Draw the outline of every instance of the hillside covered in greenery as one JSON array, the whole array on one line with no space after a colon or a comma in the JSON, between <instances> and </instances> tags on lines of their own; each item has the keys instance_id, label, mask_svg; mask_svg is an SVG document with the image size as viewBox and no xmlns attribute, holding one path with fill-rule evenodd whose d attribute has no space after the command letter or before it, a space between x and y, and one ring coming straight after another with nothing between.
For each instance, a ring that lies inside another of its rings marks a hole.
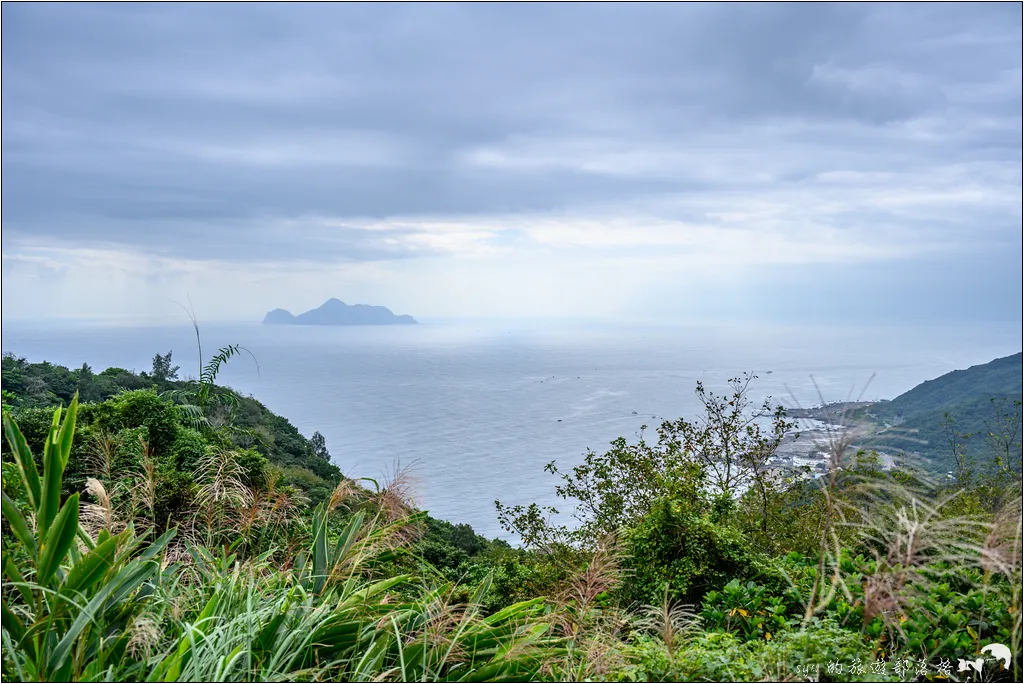
<instances>
[{"instance_id":1,"label":"hillside covered in greenery","mask_svg":"<svg viewBox=\"0 0 1024 684\"><path fill-rule=\"evenodd\" d=\"M215 383L220 368L244 351L226 346L205 365L200 379L178 380L169 355L157 355L151 372L72 370L5 356L3 363L3 679L25 681L764 681L956 681L958 658L982 659L986 681L1019 681L1021 674L1021 476L1014 464L998 460L938 482L905 466L884 470L875 454L851 449L847 436L836 434L824 474L775 470L769 459L795 429L783 408L748 399L751 376L734 379L723 397L696 386L701 414L665 422L633 443L622 438L566 469L554 461L545 469L574 524L554 525L548 508L495 502L499 523L522 542L519 547L483 539L467 526L434 520L411 504L410 482L400 471L387 481L351 480L331 465L323 439L302 437L285 419ZM981 650L994 642L1011 649L1008 666Z\"/></svg>"},{"instance_id":2,"label":"hillside covered in greenery","mask_svg":"<svg viewBox=\"0 0 1024 684\"><path fill-rule=\"evenodd\" d=\"M5 402L17 410L22 428L28 434L41 439L47 429L53 406L60 404L68 405L76 391L82 404L97 404L94 420L92 412L83 413L79 426L81 448L98 433L117 444L144 438L155 448L179 455L179 466L194 465L195 453L188 457L204 439L194 425L177 426L174 417L176 400L198 392L202 385L199 381L178 379L178 368L172 365L172 354L154 356L153 370L137 374L121 368L109 368L95 374L87 364L73 370L46 362L32 363L10 354L3 355L1 370ZM294 486L315 502L324 499L341 479L341 470L332 463L325 448L318 450L313 440L307 439L285 418L271 412L257 400L225 390L217 393L224 401L209 401L204 413L211 425L230 425L230 430L219 432L224 446L236 448L280 470L283 482ZM216 433L206 431L207 438Z\"/></svg>"},{"instance_id":3,"label":"hillside covered in greenery","mask_svg":"<svg viewBox=\"0 0 1024 684\"><path fill-rule=\"evenodd\" d=\"M956 370L921 384L890 401L874 404L868 409L869 419L881 426L879 431L861 444L891 453L910 453L924 458L941 472L956 470L958 460L976 462L977 467L993 460L989 457L993 451L1000 452L1007 461L1020 467L1021 454L1017 435L1021 428L1021 400L1024 393L1022 354L1018 353L963 370ZM1018 444L1017 450L1007 449Z\"/></svg>"}]
</instances>

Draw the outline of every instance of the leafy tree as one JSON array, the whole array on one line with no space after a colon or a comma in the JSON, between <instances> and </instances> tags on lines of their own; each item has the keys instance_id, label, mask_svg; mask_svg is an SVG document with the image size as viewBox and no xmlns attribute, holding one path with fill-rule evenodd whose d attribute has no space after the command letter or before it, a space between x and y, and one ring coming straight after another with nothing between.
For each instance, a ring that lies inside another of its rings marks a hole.
<instances>
[{"instance_id":1,"label":"leafy tree","mask_svg":"<svg viewBox=\"0 0 1024 684\"><path fill-rule=\"evenodd\" d=\"M177 379L180 366L172 366L172 351L168 351L167 355L156 354L153 358L151 376L159 382L165 382Z\"/></svg>"},{"instance_id":2,"label":"leafy tree","mask_svg":"<svg viewBox=\"0 0 1024 684\"><path fill-rule=\"evenodd\" d=\"M972 435L960 431L956 420L948 411L944 413L942 428L952 456L952 461L955 465L954 475L956 483L963 486L970 481L972 474L972 456L967 450L966 444Z\"/></svg>"},{"instance_id":3,"label":"leafy tree","mask_svg":"<svg viewBox=\"0 0 1024 684\"><path fill-rule=\"evenodd\" d=\"M326 441L323 435L319 431L315 431L310 439L311 446L316 457L324 461L330 463L331 457L326 445Z\"/></svg>"},{"instance_id":4,"label":"leafy tree","mask_svg":"<svg viewBox=\"0 0 1024 684\"><path fill-rule=\"evenodd\" d=\"M729 379L730 395L718 396L706 390L702 383L698 382L695 392L703 408L703 415L693 421L681 419L672 424L672 430L686 452L702 465L708 477L708 483L721 497L730 497L751 486L764 487L770 458L795 425L786 419L785 409L780 405L773 407L769 396L755 409L748 396L750 384L758 376L751 374ZM765 420L771 420L770 431L765 431L760 424Z\"/></svg>"},{"instance_id":5,"label":"leafy tree","mask_svg":"<svg viewBox=\"0 0 1024 684\"><path fill-rule=\"evenodd\" d=\"M1020 471L1022 456L1022 442L1021 438L1022 420L1022 401L1018 399L1011 399L1004 397L995 397L990 399L992 418L985 422L986 442L995 459L996 466L1000 475L1006 475L1012 470Z\"/></svg>"},{"instance_id":6,"label":"leafy tree","mask_svg":"<svg viewBox=\"0 0 1024 684\"><path fill-rule=\"evenodd\" d=\"M772 489L777 486L768 461L793 427L781 406L772 408L769 397L755 410L748 398L749 386L756 376L748 375L730 380L731 395L719 397L698 383L695 391L705 411L697 420L665 421L657 431L658 440L651 444L644 438L643 425L638 443L630 445L623 437L612 442L612 449L601 455L589 450L583 462L569 471L560 471L554 460L544 468L562 479L555 492L562 499L574 502L573 516L579 524L575 529L548 524L549 517L559 512L550 507L497 504L499 523L507 530L522 537L529 546L559 542L587 544L636 522L651 509L654 502L666 496L689 502L691 506L715 505L720 517L732 510L735 496L754 487L760 492L762 527L767 527L771 511ZM760 424L771 421L768 431Z\"/></svg>"},{"instance_id":7,"label":"leafy tree","mask_svg":"<svg viewBox=\"0 0 1024 684\"><path fill-rule=\"evenodd\" d=\"M87 365L73 371L52 364L33 363L6 353L3 358L4 410L14 414L32 448L42 450L53 408L63 400L57 392L73 391L76 383L84 402L78 416L79 434L63 478L66 496L82 490L88 477L95 476L98 459L109 464L120 450L139 447L139 436L131 431L144 426L146 445L156 459L157 502L160 526L167 522L167 512L178 505L187 506L187 482L209 449L226 449L242 453L255 448L269 463L285 470L281 485L296 487L304 499L314 505L328 496L342 477L337 465L315 455L310 442L286 418L274 414L254 398L235 396L235 403L208 400L201 425L196 424L195 404L174 404L166 399L196 401L196 381L170 380L164 385L166 391L154 394L152 376L114 367L96 373ZM229 388L209 387L209 398L232 392ZM7 445L0 443L0 450L7 459ZM228 425L229 429L213 429L213 425ZM99 459L100 452L106 452L105 459Z\"/></svg>"}]
</instances>

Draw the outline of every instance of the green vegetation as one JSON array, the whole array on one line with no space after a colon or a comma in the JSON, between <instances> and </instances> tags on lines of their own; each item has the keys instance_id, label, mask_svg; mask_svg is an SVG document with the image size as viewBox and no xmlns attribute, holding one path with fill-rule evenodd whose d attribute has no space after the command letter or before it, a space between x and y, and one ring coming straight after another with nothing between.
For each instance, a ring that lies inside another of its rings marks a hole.
<instances>
[{"instance_id":1,"label":"green vegetation","mask_svg":"<svg viewBox=\"0 0 1024 684\"><path fill-rule=\"evenodd\" d=\"M879 432L862 441L861 445L895 454L903 453L917 455L938 472L957 471L973 461L975 467L995 466L992 451L1002 451L1004 462L1019 469L1022 455L1020 447L1022 380L1024 374L1023 355L1019 353L963 370L957 370L921 384L891 401L877 403L866 409L864 417L880 428ZM1007 452L1015 443L1016 451Z\"/></svg>"},{"instance_id":2,"label":"green vegetation","mask_svg":"<svg viewBox=\"0 0 1024 684\"><path fill-rule=\"evenodd\" d=\"M292 486L314 504L326 498L341 479L341 471L317 451L317 445L303 437L287 419L274 414L254 398L241 396L214 383L221 364L239 353L239 347L227 347L205 366L199 380L178 380L171 353L155 355L151 372L137 373L114 367L95 375L87 364L73 371L50 363L31 363L9 354L3 355L2 372L6 404L12 408L31 445L41 445L54 404L68 405L76 391L85 408L79 418L77 445L82 457L74 460L83 464L95 459L124 460L126 451L137 450L140 437L146 441L151 457L164 466L162 473L191 473L207 447L234 449L249 453L249 459L259 454L276 472L280 484ZM72 472L71 487L80 487L83 481ZM214 428L230 426L229 430Z\"/></svg>"},{"instance_id":3,"label":"green vegetation","mask_svg":"<svg viewBox=\"0 0 1024 684\"><path fill-rule=\"evenodd\" d=\"M936 482L905 467L885 471L874 454L855 451L837 434L823 477L773 469L767 460L793 428L783 409L747 401L752 376L736 379L725 397L697 387L703 414L665 423L633 445L621 439L568 470L547 466L577 522L570 527L551 523L551 511L535 505L497 505L499 522L523 541L522 549L482 538L469 527L436 520L410 505L409 479L400 471L388 482L349 480L332 465L322 435L306 440L283 418L215 383L218 369L242 349L221 349L197 381L179 380L170 354L156 356L151 373L74 371L6 356L3 362L3 678L14 680L226 681L283 680L503 681L507 680L690 681L956 681L958 658L983 658L985 680L1019 681L1021 674L1021 478L996 449L988 463ZM1004 643L1012 653L1009 670L980 652L987 643ZM1002 453L1019 451L1019 435Z\"/></svg>"}]
</instances>

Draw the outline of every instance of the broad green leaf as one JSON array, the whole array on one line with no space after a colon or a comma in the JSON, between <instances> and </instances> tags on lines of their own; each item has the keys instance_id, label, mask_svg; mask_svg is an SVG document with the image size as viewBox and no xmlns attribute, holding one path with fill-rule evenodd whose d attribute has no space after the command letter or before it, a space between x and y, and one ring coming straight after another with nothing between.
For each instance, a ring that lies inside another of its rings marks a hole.
<instances>
[{"instance_id":1,"label":"broad green leaf","mask_svg":"<svg viewBox=\"0 0 1024 684\"><path fill-rule=\"evenodd\" d=\"M119 539L112 536L81 558L70 571L62 587L62 593L69 594L86 591L106 574L113 565Z\"/></svg>"},{"instance_id":2,"label":"broad green leaf","mask_svg":"<svg viewBox=\"0 0 1024 684\"><path fill-rule=\"evenodd\" d=\"M358 533L366 515L362 510L352 516L343 532L339 536L331 562L334 567L342 558L346 557L358 539Z\"/></svg>"},{"instance_id":3,"label":"broad green leaf","mask_svg":"<svg viewBox=\"0 0 1024 684\"><path fill-rule=\"evenodd\" d=\"M152 559L162 552L171 540L178 534L176 529L168 530L160 537L147 547L145 551L139 556L140 560L147 560Z\"/></svg>"},{"instance_id":4,"label":"broad green leaf","mask_svg":"<svg viewBox=\"0 0 1024 684\"><path fill-rule=\"evenodd\" d=\"M57 436L57 445L59 449L61 464L61 472L65 468L69 459L76 422L78 403L78 392L76 391L68 408L62 425Z\"/></svg>"},{"instance_id":5,"label":"broad green leaf","mask_svg":"<svg viewBox=\"0 0 1024 684\"><path fill-rule=\"evenodd\" d=\"M379 675L384 658L390 649L392 638L390 634L384 634L375 639L364 652L354 669L352 675L352 681L372 681Z\"/></svg>"},{"instance_id":6,"label":"broad green leaf","mask_svg":"<svg viewBox=\"0 0 1024 684\"><path fill-rule=\"evenodd\" d=\"M34 596L29 588L25 584L24 576L13 559L4 552L2 561L3 569L3 576L9 579L16 584L16 587L27 605L32 605L35 600Z\"/></svg>"},{"instance_id":7,"label":"broad green leaf","mask_svg":"<svg viewBox=\"0 0 1024 684\"><path fill-rule=\"evenodd\" d=\"M187 623L184 627L185 633L180 637L177 650L165 657L151 672L147 680L151 682L157 681L170 682L179 680L186 660L190 653L192 646L196 643L192 634L199 631L192 625ZM203 636L200 632L200 642Z\"/></svg>"},{"instance_id":8,"label":"broad green leaf","mask_svg":"<svg viewBox=\"0 0 1024 684\"><path fill-rule=\"evenodd\" d=\"M470 601L470 605L477 609L484 605L485 599L491 587L493 579L493 572L489 572L481 581L479 586Z\"/></svg>"},{"instance_id":9,"label":"broad green leaf","mask_svg":"<svg viewBox=\"0 0 1024 684\"><path fill-rule=\"evenodd\" d=\"M310 577L310 572L305 551L299 551L296 555L294 565L296 583L306 591L310 591L312 588Z\"/></svg>"},{"instance_id":10,"label":"broad green leaf","mask_svg":"<svg viewBox=\"0 0 1024 684\"><path fill-rule=\"evenodd\" d=\"M321 504L316 515L313 544L313 578L314 584L313 589L314 593L320 593L326 582L327 570L327 517L329 513L325 505Z\"/></svg>"},{"instance_id":11,"label":"broad green leaf","mask_svg":"<svg viewBox=\"0 0 1024 684\"><path fill-rule=\"evenodd\" d=\"M489 625L495 625L514 616L529 612L543 603L544 597L538 597L511 605L485 618L483 622Z\"/></svg>"},{"instance_id":12,"label":"broad green leaf","mask_svg":"<svg viewBox=\"0 0 1024 684\"><path fill-rule=\"evenodd\" d=\"M26 488L26 492L31 509L37 513L41 497L39 477L35 462L26 441L17 424L9 415L4 414L2 419L5 435L18 467L23 482Z\"/></svg>"},{"instance_id":13,"label":"broad green leaf","mask_svg":"<svg viewBox=\"0 0 1024 684\"><path fill-rule=\"evenodd\" d=\"M68 630L57 644L52 652L46 667L49 672L58 671L65 663L78 636L87 625L94 620L107 600L114 592L127 586L130 591L147 578L139 572L139 561L133 561L119 572L112 580L102 586L98 592L78 615Z\"/></svg>"},{"instance_id":14,"label":"broad green leaf","mask_svg":"<svg viewBox=\"0 0 1024 684\"><path fill-rule=\"evenodd\" d=\"M25 628L22 622L13 612L8 605L6 599L1 599L0 603L2 603L2 627L10 633L15 642L20 642L24 636L25 632Z\"/></svg>"},{"instance_id":15,"label":"broad green leaf","mask_svg":"<svg viewBox=\"0 0 1024 684\"><path fill-rule=\"evenodd\" d=\"M221 594L217 590L210 598L199 615L196 621L196 624L201 623L208 619L212 616L220 602L221 598Z\"/></svg>"},{"instance_id":16,"label":"broad green leaf","mask_svg":"<svg viewBox=\"0 0 1024 684\"><path fill-rule=\"evenodd\" d=\"M278 630L288 614L288 604L286 604L281 611L268 621L261 629L253 645L252 651L254 656L257 660L261 660L271 649L273 642L277 635Z\"/></svg>"},{"instance_id":17,"label":"broad green leaf","mask_svg":"<svg viewBox=\"0 0 1024 684\"><path fill-rule=\"evenodd\" d=\"M227 681L227 676L234 667L239 658L243 656L244 644L238 644L232 652L222 658L215 674L216 681Z\"/></svg>"},{"instance_id":18,"label":"broad green leaf","mask_svg":"<svg viewBox=\"0 0 1024 684\"><path fill-rule=\"evenodd\" d=\"M78 539L83 543L87 550L91 550L95 548L98 542L91 538L80 525L77 535ZM105 539L100 539L97 541L102 541ZM102 532L106 530L101 530Z\"/></svg>"},{"instance_id":19,"label":"broad green leaf","mask_svg":"<svg viewBox=\"0 0 1024 684\"><path fill-rule=\"evenodd\" d=\"M60 506L63 466L57 443L57 438L61 408L57 408L44 445L43 466L43 474L40 503L37 518L37 528L39 535L44 537L48 534L50 526L57 514Z\"/></svg>"},{"instance_id":20,"label":"broad green leaf","mask_svg":"<svg viewBox=\"0 0 1024 684\"><path fill-rule=\"evenodd\" d=\"M131 564L136 566L133 572L129 573L121 584L109 597L104 605L103 609L106 610L127 598L129 594L137 589L155 573L158 568L157 564L152 562L144 562L140 560L136 560Z\"/></svg>"},{"instance_id":21,"label":"broad green leaf","mask_svg":"<svg viewBox=\"0 0 1024 684\"><path fill-rule=\"evenodd\" d=\"M37 582L45 585L53 575L75 540L78 528L79 496L76 492L65 503L57 515L47 534L39 555Z\"/></svg>"},{"instance_id":22,"label":"broad green leaf","mask_svg":"<svg viewBox=\"0 0 1024 684\"><path fill-rule=\"evenodd\" d=\"M343 601L339 603L338 609L354 605L369 598L385 591L399 584L407 582L412 579L412 575L399 575L378 582L352 594Z\"/></svg>"},{"instance_id":23,"label":"broad green leaf","mask_svg":"<svg viewBox=\"0 0 1024 684\"><path fill-rule=\"evenodd\" d=\"M9 524L13 533L29 552L32 558L35 559L37 551L36 539L29 529L27 524L13 500L4 492L2 495L2 511L3 517Z\"/></svg>"}]
</instances>

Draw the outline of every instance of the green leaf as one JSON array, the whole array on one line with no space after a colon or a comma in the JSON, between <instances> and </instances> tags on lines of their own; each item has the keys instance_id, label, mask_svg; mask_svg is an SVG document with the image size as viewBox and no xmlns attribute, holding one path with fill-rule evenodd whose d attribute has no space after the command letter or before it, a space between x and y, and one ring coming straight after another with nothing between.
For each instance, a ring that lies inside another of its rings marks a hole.
<instances>
[{"instance_id":1,"label":"green leaf","mask_svg":"<svg viewBox=\"0 0 1024 684\"><path fill-rule=\"evenodd\" d=\"M252 652L254 657L259 661L263 659L270 650L277 635L278 630L288 615L289 604L286 603L282 610L267 622L261 629L253 644Z\"/></svg>"},{"instance_id":2,"label":"green leaf","mask_svg":"<svg viewBox=\"0 0 1024 684\"><path fill-rule=\"evenodd\" d=\"M101 538L97 540L92 539L80 525L77 535L78 538L86 548L87 551L94 549L97 545L97 541L104 541L106 537ZM101 529L101 533L107 531ZM103 535L99 534L96 536L100 537Z\"/></svg>"},{"instance_id":3,"label":"green leaf","mask_svg":"<svg viewBox=\"0 0 1024 684\"><path fill-rule=\"evenodd\" d=\"M196 619L195 624L200 624L211 617L220 603L221 595L219 592L215 592L210 598Z\"/></svg>"},{"instance_id":4,"label":"green leaf","mask_svg":"<svg viewBox=\"0 0 1024 684\"><path fill-rule=\"evenodd\" d=\"M70 571L62 587L62 593L69 594L86 591L106 574L113 565L120 537L110 537L80 559Z\"/></svg>"},{"instance_id":5,"label":"green leaf","mask_svg":"<svg viewBox=\"0 0 1024 684\"><path fill-rule=\"evenodd\" d=\"M126 599L130 593L134 591L150 577L155 572L158 567L155 563L137 560L132 563L136 568L125 577L122 583L111 595L107 600L103 607L104 611Z\"/></svg>"},{"instance_id":6,"label":"green leaf","mask_svg":"<svg viewBox=\"0 0 1024 684\"><path fill-rule=\"evenodd\" d=\"M339 609L352 606L371 597L386 591L395 586L412 580L412 575L398 575L393 577L377 582L361 590L354 592L343 601L338 604Z\"/></svg>"},{"instance_id":7,"label":"green leaf","mask_svg":"<svg viewBox=\"0 0 1024 684\"><path fill-rule=\"evenodd\" d=\"M40 536L45 537L59 510L62 482L63 466L57 445L57 438L61 409L57 407L44 445L43 466L43 476L40 503L37 515L37 530Z\"/></svg>"},{"instance_id":8,"label":"green leaf","mask_svg":"<svg viewBox=\"0 0 1024 684\"><path fill-rule=\"evenodd\" d=\"M37 550L36 539L29 529L27 524L13 500L4 492L2 495L2 510L3 518L8 521L14 534L18 539L27 549L33 559L37 559Z\"/></svg>"},{"instance_id":9,"label":"green leaf","mask_svg":"<svg viewBox=\"0 0 1024 684\"><path fill-rule=\"evenodd\" d=\"M140 560L150 560L163 551L170 541L176 536L177 529L170 529L146 548L146 550L139 556Z\"/></svg>"},{"instance_id":10,"label":"green leaf","mask_svg":"<svg viewBox=\"0 0 1024 684\"><path fill-rule=\"evenodd\" d=\"M3 576L9 578L12 582L16 583L16 587L27 605L31 605L36 601L29 587L25 586L25 580L21 571L11 557L4 553L2 561L3 571Z\"/></svg>"},{"instance_id":11,"label":"green leaf","mask_svg":"<svg viewBox=\"0 0 1024 684\"><path fill-rule=\"evenodd\" d=\"M234 668L235 664L243 655L244 644L240 644L227 655L222 658L218 667L215 673L216 681L227 681L227 677L230 672Z\"/></svg>"},{"instance_id":12,"label":"green leaf","mask_svg":"<svg viewBox=\"0 0 1024 684\"><path fill-rule=\"evenodd\" d=\"M61 464L61 472L65 468L69 459L76 422L78 403L78 392L76 391L68 408L62 425L57 436L57 445L59 449Z\"/></svg>"},{"instance_id":13,"label":"green leaf","mask_svg":"<svg viewBox=\"0 0 1024 684\"><path fill-rule=\"evenodd\" d=\"M115 590L126 589L130 591L147 579L146 573L139 573L139 561L133 561L124 568L109 582L105 584L101 588L80 613L54 649L46 665L48 672L58 671L64 664L76 640L86 625L93 621L100 612L104 603Z\"/></svg>"},{"instance_id":14,"label":"green leaf","mask_svg":"<svg viewBox=\"0 0 1024 684\"><path fill-rule=\"evenodd\" d=\"M390 649L392 639L390 634L384 634L375 639L369 646L353 669L351 681L373 681L381 670L384 659Z\"/></svg>"},{"instance_id":15,"label":"green leaf","mask_svg":"<svg viewBox=\"0 0 1024 684\"><path fill-rule=\"evenodd\" d=\"M329 512L326 506L321 504L315 516L313 546L313 592L319 594L324 587L327 577L327 519Z\"/></svg>"},{"instance_id":16,"label":"green leaf","mask_svg":"<svg viewBox=\"0 0 1024 684\"><path fill-rule=\"evenodd\" d=\"M26 492L31 509L37 513L40 500L40 485L38 472L30 450L24 437L15 421L8 414L4 414L2 419L5 435L18 467Z\"/></svg>"},{"instance_id":17,"label":"green leaf","mask_svg":"<svg viewBox=\"0 0 1024 684\"><path fill-rule=\"evenodd\" d=\"M13 612L9 607L5 599L2 599L2 627L10 633L15 642L20 642L24 636L25 632L25 628L22 622Z\"/></svg>"},{"instance_id":18,"label":"green leaf","mask_svg":"<svg viewBox=\"0 0 1024 684\"><path fill-rule=\"evenodd\" d=\"M36 581L45 585L52 576L74 542L78 529L79 495L75 492L65 503L57 515L47 534L39 555L38 571Z\"/></svg>"},{"instance_id":19,"label":"green leaf","mask_svg":"<svg viewBox=\"0 0 1024 684\"><path fill-rule=\"evenodd\" d=\"M485 618L483 622L488 625L495 625L500 622L521 614L531 612L544 601L544 597L538 597L511 605Z\"/></svg>"},{"instance_id":20,"label":"green leaf","mask_svg":"<svg viewBox=\"0 0 1024 684\"><path fill-rule=\"evenodd\" d=\"M345 529L339 536L331 561L332 568L342 559L346 557L358 539L358 533L366 515L363 511L359 511L350 519Z\"/></svg>"}]
</instances>

